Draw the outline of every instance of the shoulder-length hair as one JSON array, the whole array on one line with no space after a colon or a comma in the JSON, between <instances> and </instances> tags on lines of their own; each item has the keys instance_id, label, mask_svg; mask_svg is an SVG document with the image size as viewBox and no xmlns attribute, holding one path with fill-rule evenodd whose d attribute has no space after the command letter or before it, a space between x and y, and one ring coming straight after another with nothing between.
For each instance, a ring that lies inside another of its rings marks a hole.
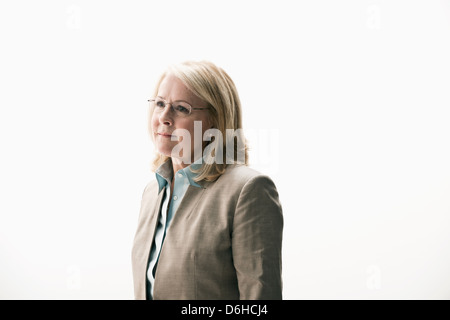
<instances>
[{"instance_id":1,"label":"shoulder-length hair","mask_svg":"<svg viewBox=\"0 0 450 320\"><path fill-rule=\"evenodd\" d=\"M198 181L202 180L213 181L225 172L227 165L233 163L248 165L248 144L243 134L241 105L237 90L234 83L228 74L222 69L210 62L206 61L189 61L172 65L159 77L153 96L157 96L160 85L167 74L172 74L177 78L182 81L184 85L196 95L207 103L209 107L208 112L214 128L221 132L223 139L217 139L213 137L206 147L212 150L209 160L214 157L215 161L204 161L200 169L196 170L197 176L194 180ZM156 151L156 155L152 163L152 171L154 171L170 157L161 154ZM154 112L150 109L150 120ZM216 153L219 147L222 153Z\"/></svg>"}]
</instances>

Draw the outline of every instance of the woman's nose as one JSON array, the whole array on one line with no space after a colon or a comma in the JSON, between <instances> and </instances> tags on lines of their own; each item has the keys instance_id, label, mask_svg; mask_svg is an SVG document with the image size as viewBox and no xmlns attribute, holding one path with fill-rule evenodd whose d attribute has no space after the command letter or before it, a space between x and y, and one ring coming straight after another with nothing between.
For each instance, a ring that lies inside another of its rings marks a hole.
<instances>
[{"instance_id":1,"label":"woman's nose","mask_svg":"<svg viewBox=\"0 0 450 320\"><path fill-rule=\"evenodd\" d=\"M163 111L160 115L159 119L161 124L170 125L174 124L173 123L173 120L172 105L167 103Z\"/></svg>"}]
</instances>

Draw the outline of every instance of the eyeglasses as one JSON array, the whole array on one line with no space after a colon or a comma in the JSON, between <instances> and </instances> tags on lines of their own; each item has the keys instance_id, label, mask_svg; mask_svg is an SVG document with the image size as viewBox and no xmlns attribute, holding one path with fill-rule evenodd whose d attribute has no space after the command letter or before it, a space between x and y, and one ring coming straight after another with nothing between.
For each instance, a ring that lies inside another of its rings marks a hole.
<instances>
[{"instance_id":1,"label":"eyeglasses","mask_svg":"<svg viewBox=\"0 0 450 320\"><path fill-rule=\"evenodd\" d=\"M188 103L184 101L175 101L171 103L166 102L165 100L159 97L157 97L153 99L149 99L148 102L150 103L150 107L153 108L155 113L162 113L164 110L166 105L170 105L172 109L178 117L185 117L189 116L192 112L194 110L202 110L207 109L210 107L204 108L195 108L193 107Z\"/></svg>"}]
</instances>

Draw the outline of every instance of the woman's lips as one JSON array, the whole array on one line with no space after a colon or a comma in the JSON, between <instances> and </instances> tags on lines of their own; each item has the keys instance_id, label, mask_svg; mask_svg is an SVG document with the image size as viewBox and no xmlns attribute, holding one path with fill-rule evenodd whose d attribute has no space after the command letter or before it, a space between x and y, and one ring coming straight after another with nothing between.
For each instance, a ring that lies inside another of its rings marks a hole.
<instances>
[{"instance_id":1,"label":"woman's lips","mask_svg":"<svg viewBox=\"0 0 450 320\"><path fill-rule=\"evenodd\" d=\"M160 136L166 138L171 138L173 135L166 133L156 133Z\"/></svg>"}]
</instances>

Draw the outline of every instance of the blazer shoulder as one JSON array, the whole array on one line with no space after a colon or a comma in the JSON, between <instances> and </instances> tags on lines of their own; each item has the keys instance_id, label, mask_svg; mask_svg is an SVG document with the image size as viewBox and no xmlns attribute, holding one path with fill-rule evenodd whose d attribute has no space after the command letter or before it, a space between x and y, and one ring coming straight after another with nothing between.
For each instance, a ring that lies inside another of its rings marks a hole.
<instances>
[{"instance_id":1,"label":"blazer shoulder","mask_svg":"<svg viewBox=\"0 0 450 320\"><path fill-rule=\"evenodd\" d=\"M158 184L156 179L153 179L148 182L147 183L144 188L142 196L151 195L157 194L158 190Z\"/></svg>"},{"instance_id":2,"label":"blazer shoulder","mask_svg":"<svg viewBox=\"0 0 450 320\"><path fill-rule=\"evenodd\" d=\"M145 219L145 218L148 214L153 212L151 208L153 208L156 203L158 196L158 184L156 180L152 180L148 182L147 183L143 191L141 199L141 204L139 216L139 220L141 219Z\"/></svg>"},{"instance_id":3,"label":"blazer shoulder","mask_svg":"<svg viewBox=\"0 0 450 320\"><path fill-rule=\"evenodd\" d=\"M241 187L241 188L250 182L255 180L262 181L268 180L271 181L271 178L264 174L254 169L244 165L232 165L227 168L225 172L219 179L223 183L228 186Z\"/></svg>"}]
</instances>

